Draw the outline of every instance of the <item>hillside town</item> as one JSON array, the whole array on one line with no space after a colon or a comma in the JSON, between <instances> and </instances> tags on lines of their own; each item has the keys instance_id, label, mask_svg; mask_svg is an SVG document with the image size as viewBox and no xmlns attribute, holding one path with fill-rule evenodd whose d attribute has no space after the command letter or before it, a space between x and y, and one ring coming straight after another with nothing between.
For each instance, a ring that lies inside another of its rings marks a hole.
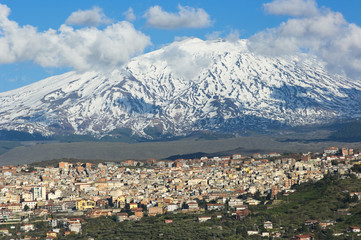
<instances>
[{"instance_id":1,"label":"hillside town","mask_svg":"<svg viewBox=\"0 0 361 240\"><path fill-rule=\"evenodd\" d=\"M143 161L128 160L121 162L107 162L95 164L88 162L74 163L63 161L56 166L36 167L29 165L11 166L2 166L0 177L0 220L3 227L0 226L0 235L9 236L13 233L3 226L20 225L20 235L35 230L35 222L40 221L47 222L53 229L45 234L46 239L54 239L61 235L82 234L82 226L87 219L105 216L114 216L118 222L127 221L137 221L146 216L155 216L170 213L198 214L198 222L205 222L215 217L207 214L211 211L220 212L214 216L221 219L224 211L236 219L242 219L251 214L250 206L260 205L259 196L275 201L278 196L292 194L295 190L291 187L307 182L320 180L327 173L350 174L355 164L361 164L361 154L353 149L330 147L322 153L305 153L295 157L274 153L245 156L238 154L208 158L192 159L178 159L173 161L150 159ZM258 231L250 230L246 234L267 237L280 237L280 232ZM298 235L293 239L315 239L310 235ZM272 222L265 220L264 229L273 229ZM346 231L360 232L359 226L350 226ZM309 224L329 224L311 219ZM349 193L361 200L361 192ZM361 178L360 173L355 173L356 177ZM172 223L169 218L166 223Z\"/></svg>"}]
</instances>

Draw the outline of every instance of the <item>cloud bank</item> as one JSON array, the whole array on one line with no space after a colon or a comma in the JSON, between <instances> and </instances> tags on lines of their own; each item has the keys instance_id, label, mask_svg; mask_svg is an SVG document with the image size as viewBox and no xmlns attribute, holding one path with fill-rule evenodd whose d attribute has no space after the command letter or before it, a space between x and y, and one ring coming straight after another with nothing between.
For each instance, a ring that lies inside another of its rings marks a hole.
<instances>
[{"instance_id":1,"label":"cloud bank","mask_svg":"<svg viewBox=\"0 0 361 240\"><path fill-rule=\"evenodd\" d=\"M319 13L318 8L316 2L313 0L276 0L272 2L264 4L264 8L268 13L276 15L285 15L297 17L302 16L313 16Z\"/></svg>"},{"instance_id":2,"label":"cloud bank","mask_svg":"<svg viewBox=\"0 0 361 240\"><path fill-rule=\"evenodd\" d=\"M144 15L147 20L147 25L153 27L163 29L167 29L190 28L202 28L210 26L211 24L210 16L206 12L206 11L201 8L196 9L191 7L178 5L179 13L170 13L165 11L159 6L154 6L148 9Z\"/></svg>"},{"instance_id":3,"label":"cloud bank","mask_svg":"<svg viewBox=\"0 0 361 240\"><path fill-rule=\"evenodd\" d=\"M261 54L276 55L285 55L303 52L315 55L325 62L328 69L333 72L342 73L354 79L361 79L361 27L346 21L341 13L336 12L323 8L314 8L317 6L315 0L276 0L264 5L266 11L270 13L297 16L296 18L292 18L287 21L282 23L279 27L268 29L253 36L249 39L249 48L254 51ZM306 8L311 9L310 13L307 13Z\"/></svg>"},{"instance_id":4,"label":"cloud bank","mask_svg":"<svg viewBox=\"0 0 361 240\"><path fill-rule=\"evenodd\" d=\"M39 32L35 27L28 25L20 26L14 21L9 20L10 9L5 5L0 5L0 64L27 61L32 61L43 67L60 67L67 66L79 71L98 70L105 70L125 63L133 56L142 53L147 46L151 44L149 37L138 31L134 27L131 23L125 21L112 24L107 26L103 29L99 29L95 27L89 27L77 29L65 24L56 30L52 29L43 32ZM67 21L78 24L96 24L103 23L107 18L103 16L96 21L90 21L86 16L88 15L87 11L83 11L79 16L79 11L70 16ZM100 13L103 12L99 9L88 10Z\"/></svg>"},{"instance_id":5,"label":"cloud bank","mask_svg":"<svg viewBox=\"0 0 361 240\"><path fill-rule=\"evenodd\" d=\"M193 80L198 77L199 73L204 69L202 68L207 68L211 63L210 58L205 55L199 55L195 56L179 47L176 42L167 47L164 51L161 58L168 62L167 64L175 75L175 76L190 80Z\"/></svg>"},{"instance_id":6,"label":"cloud bank","mask_svg":"<svg viewBox=\"0 0 361 240\"><path fill-rule=\"evenodd\" d=\"M107 17L106 16L101 8L97 7L93 7L93 9L89 10L79 10L71 14L66 21L66 23L71 25L86 26L97 26L103 24L108 24L112 23L112 20Z\"/></svg>"}]
</instances>

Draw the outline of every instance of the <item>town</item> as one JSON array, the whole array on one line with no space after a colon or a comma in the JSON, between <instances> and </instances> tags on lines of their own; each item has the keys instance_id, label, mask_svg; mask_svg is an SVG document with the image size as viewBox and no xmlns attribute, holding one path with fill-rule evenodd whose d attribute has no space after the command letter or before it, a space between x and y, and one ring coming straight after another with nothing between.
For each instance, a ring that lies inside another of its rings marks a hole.
<instances>
[{"instance_id":1,"label":"town","mask_svg":"<svg viewBox=\"0 0 361 240\"><path fill-rule=\"evenodd\" d=\"M174 161L150 159L143 161L128 160L121 162L108 162L100 163L59 161L57 166L40 167L31 165L13 166L2 166L0 177L0 207L0 235L22 239L32 239L31 231L36 231L36 222L45 222L51 228L42 238L51 239L84 233L83 224L89 219L113 216L117 222L130 221L140 221L143 217L158 216L170 213L194 214L200 223L216 218L220 219L224 218L223 212L235 219L243 219L252 214L252 207L261 204L260 197L269 201L276 201L278 197L292 195L295 191L294 186L309 182L316 182L324 178L325 174L336 174L343 175L354 173L357 178L361 178L361 174L352 170L354 166L361 164L361 154L353 149L330 147L319 153L287 154L270 153L245 156L238 154L208 158L192 159L178 159ZM246 235L264 237L281 237L282 231L268 231L274 228L273 223L266 218L262 227L263 231L248 229ZM305 225L319 224L322 228L331 225L335 222L310 219ZM310 234L298 234L292 239L316 239ZM360 233L360 226L350 226L345 232ZM361 200L361 192L351 192L349 196ZM164 224L171 224L173 219L165 219Z\"/></svg>"}]
</instances>

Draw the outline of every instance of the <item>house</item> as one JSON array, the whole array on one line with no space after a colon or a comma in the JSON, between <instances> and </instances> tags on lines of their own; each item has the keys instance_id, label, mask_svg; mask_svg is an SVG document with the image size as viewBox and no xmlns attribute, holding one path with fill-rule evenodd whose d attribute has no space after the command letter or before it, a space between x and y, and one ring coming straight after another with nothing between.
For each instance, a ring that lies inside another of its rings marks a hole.
<instances>
[{"instance_id":1,"label":"house","mask_svg":"<svg viewBox=\"0 0 361 240\"><path fill-rule=\"evenodd\" d=\"M167 207L167 211L170 212L172 212L178 210L178 208L179 208L177 204L169 204ZM198 207L198 204L197 205Z\"/></svg>"},{"instance_id":2,"label":"house","mask_svg":"<svg viewBox=\"0 0 361 240\"><path fill-rule=\"evenodd\" d=\"M135 221L141 220L135 215L130 215L128 218L128 220Z\"/></svg>"},{"instance_id":3,"label":"house","mask_svg":"<svg viewBox=\"0 0 361 240\"><path fill-rule=\"evenodd\" d=\"M136 217L140 218L139 219L143 218L144 214L144 213L142 209L138 210L137 210L134 212Z\"/></svg>"},{"instance_id":4,"label":"house","mask_svg":"<svg viewBox=\"0 0 361 240\"><path fill-rule=\"evenodd\" d=\"M211 211L212 210L221 210L225 208L224 204L207 204L206 206L207 210Z\"/></svg>"},{"instance_id":5,"label":"house","mask_svg":"<svg viewBox=\"0 0 361 240\"><path fill-rule=\"evenodd\" d=\"M112 211L111 210L95 209L93 210L92 210L88 213L88 217L93 218L97 218L103 216L110 216L112 215Z\"/></svg>"},{"instance_id":6,"label":"house","mask_svg":"<svg viewBox=\"0 0 361 240\"><path fill-rule=\"evenodd\" d=\"M204 222L210 220L211 220L211 216L199 216L198 219L199 222Z\"/></svg>"},{"instance_id":7,"label":"house","mask_svg":"<svg viewBox=\"0 0 361 240\"><path fill-rule=\"evenodd\" d=\"M356 233L360 232L360 228L356 226L352 226L348 227L347 231L350 232Z\"/></svg>"},{"instance_id":8,"label":"house","mask_svg":"<svg viewBox=\"0 0 361 240\"><path fill-rule=\"evenodd\" d=\"M188 209L197 211L198 209L199 211L199 207L197 202L189 202L188 204L187 202Z\"/></svg>"},{"instance_id":9,"label":"house","mask_svg":"<svg viewBox=\"0 0 361 240\"><path fill-rule=\"evenodd\" d=\"M361 200L361 192L351 192L350 195L352 197L356 195L358 198L358 200Z\"/></svg>"},{"instance_id":10,"label":"house","mask_svg":"<svg viewBox=\"0 0 361 240\"><path fill-rule=\"evenodd\" d=\"M240 211L243 210L248 209L248 206L246 205L238 205L240 206L235 206L236 211Z\"/></svg>"},{"instance_id":11,"label":"house","mask_svg":"<svg viewBox=\"0 0 361 240\"><path fill-rule=\"evenodd\" d=\"M130 210L133 212L137 212L141 211L142 213L143 209L144 208L134 208Z\"/></svg>"},{"instance_id":12,"label":"house","mask_svg":"<svg viewBox=\"0 0 361 240\"><path fill-rule=\"evenodd\" d=\"M163 214L163 208L161 207L150 207L148 210L148 215L151 216L156 216L158 214Z\"/></svg>"},{"instance_id":13,"label":"house","mask_svg":"<svg viewBox=\"0 0 361 240\"><path fill-rule=\"evenodd\" d=\"M116 214L116 219L118 222L122 222L126 220L128 220L128 214L124 212L121 212Z\"/></svg>"},{"instance_id":14,"label":"house","mask_svg":"<svg viewBox=\"0 0 361 240\"><path fill-rule=\"evenodd\" d=\"M330 148L326 148L324 151L325 154L336 154L337 153L339 149L336 147L328 147Z\"/></svg>"},{"instance_id":15,"label":"house","mask_svg":"<svg viewBox=\"0 0 361 240\"><path fill-rule=\"evenodd\" d=\"M46 234L46 239L52 239L57 238L57 233L53 231L48 231Z\"/></svg>"},{"instance_id":16,"label":"house","mask_svg":"<svg viewBox=\"0 0 361 240\"><path fill-rule=\"evenodd\" d=\"M129 206L130 209L133 209L138 208L138 203L130 203Z\"/></svg>"},{"instance_id":17,"label":"house","mask_svg":"<svg viewBox=\"0 0 361 240\"><path fill-rule=\"evenodd\" d=\"M23 204L17 203L19 204L15 203L13 204L9 204L7 205L7 209L8 209L15 213L16 212L21 212L23 210L22 205Z\"/></svg>"},{"instance_id":18,"label":"house","mask_svg":"<svg viewBox=\"0 0 361 240\"><path fill-rule=\"evenodd\" d=\"M34 231L35 229L34 225L32 224L26 224L22 226L21 225L20 230L25 232Z\"/></svg>"},{"instance_id":19,"label":"house","mask_svg":"<svg viewBox=\"0 0 361 240\"><path fill-rule=\"evenodd\" d=\"M297 235L292 238L292 240L313 240L315 239L313 235L309 234L306 234L302 235Z\"/></svg>"},{"instance_id":20,"label":"house","mask_svg":"<svg viewBox=\"0 0 361 240\"><path fill-rule=\"evenodd\" d=\"M263 227L264 225L264 228L268 230L269 229L273 229L273 223L270 221L265 221Z\"/></svg>"},{"instance_id":21,"label":"house","mask_svg":"<svg viewBox=\"0 0 361 240\"><path fill-rule=\"evenodd\" d=\"M274 152L270 153L269 152L269 157L280 157L281 155L281 154Z\"/></svg>"},{"instance_id":22,"label":"house","mask_svg":"<svg viewBox=\"0 0 361 240\"><path fill-rule=\"evenodd\" d=\"M349 155L349 151L348 148L342 148L341 150L342 156L348 156Z\"/></svg>"},{"instance_id":23,"label":"house","mask_svg":"<svg viewBox=\"0 0 361 240\"><path fill-rule=\"evenodd\" d=\"M261 203L261 201L254 199L247 199L246 203L250 205L254 205L252 206L257 205Z\"/></svg>"},{"instance_id":24,"label":"house","mask_svg":"<svg viewBox=\"0 0 361 240\"><path fill-rule=\"evenodd\" d=\"M63 201L62 204L62 209L65 210L72 210L76 208L76 201Z\"/></svg>"},{"instance_id":25,"label":"house","mask_svg":"<svg viewBox=\"0 0 361 240\"><path fill-rule=\"evenodd\" d=\"M62 191L58 189L53 192L50 192L48 195L48 200L57 199L61 197L62 195Z\"/></svg>"},{"instance_id":26,"label":"house","mask_svg":"<svg viewBox=\"0 0 361 240\"><path fill-rule=\"evenodd\" d=\"M235 215L236 217L236 219L242 219L249 215L251 212L250 210L246 209L238 211L232 213L232 215Z\"/></svg>"},{"instance_id":27,"label":"house","mask_svg":"<svg viewBox=\"0 0 361 240\"><path fill-rule=\"evenodd\" d=\"M96 204L96 202L92 200L82 200L84 199L76 201L76 209L79 210L86 210L95 208Z\"/></svg>"},{"instance_id":28,"label":"house","mask_svg":"<svg viewBox=\"0 0 361 240\"><path fill-rule=\"evenodd\" d=\"M70 221L68 227L70 231L75 233L78 234L81 232L81 223L78 221Z\"/></svg>"},{"instance_id":29,"label":"house","mask_svg":"<svg viewBox=\"0 0 361 240\"><path fill-rule=\"evenodd\" d=\"M22 208L24 209L26 205L27 205L29 209L35 209L37 205L37 201L23 201L22 204Z\"/></svg>"},{"instance_id":30,"label":"house","mask_svg":"<svg viewBox=\"0 0 361 240\"><path fill-rule=\"evenodd\" d=\"M5 228L4 229L0 229L0 236L9 235L9 230Z\"/></svg>"},{"instance_id":31,"label":"house","mask_svg":"<svg viewBox=\"0 0 361 240\"><path fill-rule=\"evenodd\" d=\"M247 233L249 236L253 235L257 235L260 233L258 231L250 230L248 231L247 232Z\"/></svg>"},{"instance_id":32,"label":"house","mask_svg":"<svg viewBox=\"0 0 361 240\"><path fill-rule=\"evenodd\" d=\"M101 207L99 208L104 208L109 205L109 201L106 199L100 199L96 201L96 206Z\"/></svg>"},{"instance_id":33,"label":"house","mask_svg":"<svg viewBox=\"0 0 361 240\"><path fill-rule=\"evenodd\" d=\"M320 222L319 221L319 225L323 228L326 228L330 226L333 226L334 224L334 222L330 220L324 220Z\"/></svg>"},{"instance_id":34,"label":"house","mask_svg":"<svg viewBox=\"0 0 361 240\"><path fill-rule=\"evenodd\" d=\"M313 227L317 225L318 223L318 221L316 220L306 220L304 224L305 226L309 226Z\"/></svg>"},{"instance_id":35,"label":"house","mask_svg":"<svg viewBox=\"0 0 361 240\"><path fill-rule=\"evenodd\" d=\"M69 167L69 163L67 162L59 162L58 167L59 168L64 169L64 168L68 169Z\"/></svg>"},{"instance_id":36,"label":"house","mask_svg":"<svg viewBox=\"0 0 361 240\"><path fill-rule=\"evenodd\" d=\"M277 231L278 232L273 232L272 237L275 238L280 238L281 237L281 233Z\"/></svg>"},{"instance_id":37,"label":"house","mask_svg":"<svg viewBox=\"0 0 361 240\"><path fill-rule=\"evenodd\" d=\"M58 204L54 204L51 203L44 205L39 208L49 210L49 212L53 212L60 211L63 209L62 205Z\"/></svg>"},{"instance_id":38,"label":"house","mask_svg":"<svg viewBox=\"0 0 361 240\"><path fill-rule=\"evenodd\" d=\"M243 200L241 199L230 199L228 203L229 207L235 207L241 205L243 205Z\"/></svg>"}]
</instances>

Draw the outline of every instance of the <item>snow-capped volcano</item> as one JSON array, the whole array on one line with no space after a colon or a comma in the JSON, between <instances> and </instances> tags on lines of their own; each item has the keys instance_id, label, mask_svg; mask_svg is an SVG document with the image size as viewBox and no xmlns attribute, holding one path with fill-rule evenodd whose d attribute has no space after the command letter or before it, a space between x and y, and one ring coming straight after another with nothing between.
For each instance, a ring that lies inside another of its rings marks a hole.
<instances>
[{"instance_id":1,"label":"snow-capped volcano","mask_svg":"<svg viewBox=\"0 0 361 240\"><path fill-rule=\"evenodd\" d=\"M314 59L305 56L283 57L274 57L255 54L247 49L247 39L236 42L219 41L203 41L199 39L190 39L176 42L159 50L134 58L126 65L109 73L90 72L82 73L71 72L49 78L21 88L0 94L0 129L34 132L38 132L44 135L63 134L90 134L98 137L103 136L116 129L129 128L134 134L147 137L158 135L180 135L199 130L219 130L231 132L252 128L266 128L276 125L289 125L294 126L326 122L339 118L356 117L361 115L361 84L342 76L328 73L323 64Z\"/></svg>"}]
</instances>

